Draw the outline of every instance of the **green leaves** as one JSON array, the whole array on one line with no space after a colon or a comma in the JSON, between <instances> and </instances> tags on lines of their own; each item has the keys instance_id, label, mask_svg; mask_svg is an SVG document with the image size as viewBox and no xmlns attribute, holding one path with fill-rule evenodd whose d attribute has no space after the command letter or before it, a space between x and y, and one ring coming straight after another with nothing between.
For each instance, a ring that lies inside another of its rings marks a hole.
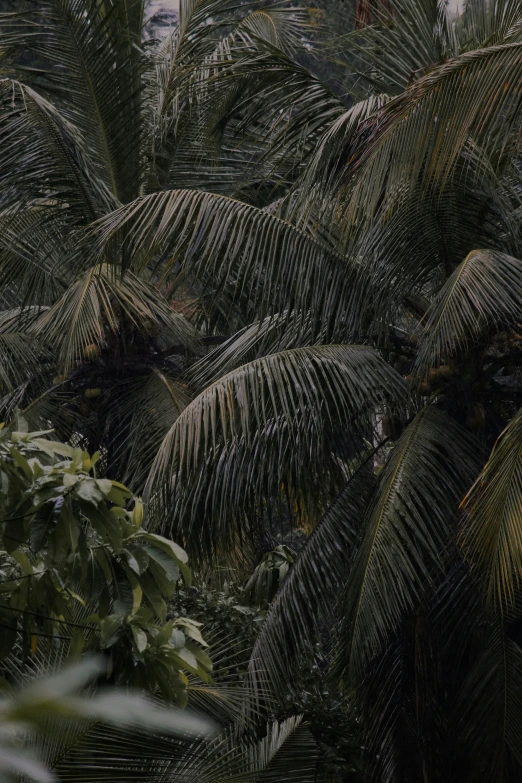
<instances>
[{"instance_id":1,"label":"green leaves","mask_svg":"<svg viewBox=\"0 0 522 783\"><path fill-rule=\"evenodd\" d=\"M190 583L186 552L174 542L142 529L143 511L141 501L122 485L91 474L98 459L70 446L46 440L43 433L10 432L4 429L0 434L0 462L2 526L0 530L1 553L8 576L5 585L0 584L0 614L7 629L1 651L3 661L21 638L24 658L34 654L40 639L53 638L65 655L77 657L85 650L106 650L112 681L146 688L152 692L159 688L166 699L184 704L187 700L187 679L184 670L208 683L211 662L202 648L206 645L197 624L187 618L167 622L167 606L180 577Z\"/></svg>"}]
</instances>

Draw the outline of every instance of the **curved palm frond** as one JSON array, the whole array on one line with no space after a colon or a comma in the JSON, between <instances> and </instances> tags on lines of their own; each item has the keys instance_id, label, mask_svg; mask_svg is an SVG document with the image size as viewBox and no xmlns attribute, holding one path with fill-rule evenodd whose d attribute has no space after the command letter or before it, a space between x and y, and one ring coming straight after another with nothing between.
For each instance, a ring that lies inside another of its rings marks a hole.
<instances>
[{"instance_id":1,"label":"curved palm frond","mask_svg":"<svg viewBox=\"0 0 522 783\"><path fill-rule=\"evenodd\" d=\"M11 390L23 382L34 373L39 361L38 352L34 349L33 342L26 334L22 333L1 331L0 336L0 387L4 393Z\"/></svg>"},{"instance_id":2,"label":"curved palm frond","mask_svg":"<svg viewBox=\"0 0 522 783\"><path fill-rule=\"evenodd\" d=\"M338 458L353 459L363 447L361 438L372 432L374 411L386 402L403 404L408 395L403 379L370 348L364 346L328 345L295 349L258 359L232 372L215 382L191 402L176 421L164 441L152 467L146 492L151 524L165 530L177 530L190 544L191 554L204 550L212 556L233 537L233 530L245 534L247 525L256 529L255 515L262 514L266 503L274 504L283 486L290 495L299 488L310 508L326 490L328 470L334 477L339 473ZM319 484L315 478L315 466L322 462L324 473Z\"/></svg>"},{"instance_id":3,"label":"curved palm frond","mask_svg":"<svg viewBox=\"0 0 522 783\"><path fill-rule=\"evenodd\" d=\"M440 365L442 359L453 356L467 344L473 344L492 326L509 326L522 319L522 261L497 251L487 250L473 250L448 279L429 307L422 325L422 334L416 364L417 373L424 375L430 367Z\"/></svg>"},{"instance_id":4,"label":"curved palm frond","mask_svg":"<svg viewBox=\"0 0 522 783\"><path fill-rule=\"evenodd\" d=\"M521 446L522 442L522 411L519 411L510 422L498 440L490 457L463 503L465 518L461 541L464 552L472 566L472 574L478 578L486 594L490 608L502 614L513 605L522 578L522 544L519 509L521 500L522 480Z\"/></svg>"},{"instance_id":5,"label":"curved palm frond","mask_svg":"<svg viewBox=\"0 0 522 783\"><path fill-rule=\"evenodd\" d=\"M171 309L156 288L131 272L122 279L118 269L111 265L101 264L91 268L72 284L57 303L52 306L33 326L32 331L42 340L58 348L58 361L65 370L69 370L75 362L81 360L87 345L104 345L107 334L118 332L123 314L137 328L146 332L161 326L173 340L193 349L197 344L197 333L185 318Z\"/></svg>"},{"instance_id":6,"label":"curved palm frond","mask_svg":"<svg viewBox=\"0 0 522 783\"><path fill-rule=\"evenodd\" d=\"M335 326L336 336L348 331L359 303L353 300L348 262L331 250L294 228L291 224L237 200L198 191L176 190L149 195L117 210L95 224L97 239L102 247L117 242L121 245L124 258L132 259L134 265L151 263L166 275L177 264L185 272L194 276L212 295L213 300L226 298L231 308L240 302L244 319L264 318L269 312L296 310L322 327L325 334Z\"/></svg>"},{"instance_id":7,"label":"curved palm frond","mask_svg":"<svg viewBox=\"0 0 522 783\"><path fill-rule=\"evenodd\" d=\"M112 0L104 3L92 1L79 3L75 0L42 0L19 13L3 14L0 41L6 65L25 80L35 76L38 90L51 96L62 106L66 116L77 126L88 143L99 173L114 198L123 201L135 197L140 190L140 149L143 131L141 114L142 100L142 56L140 52L144 1ZM43 63L45 76L40 78L24 67L24 56L28 53Z\"/></svg>"},{"instance_id":8,"label":"curved palm frond","mask_svg":"<svg viewBox=\"0 0 522 783\"><path fill-rule=\"evenodd\" d=\"M3 184L0 203L4 209L20 206L39 207L47 221L60 219L62 225L66 219L71 227L76 223L85 224L117 205L101 179L85 148L85 142L77 128L54 105L28 86L9 79L1 79L0 85L0 174ZM62 207L64 203L68 204L65 215Z\"/></svg>"},{"instance_id":9,"label":"curved palm frond","mask_svg":"<svg viewBox=\"0 0 522 783\"><path fill-rule=\"evenodd\" d=\"M302 47L305 37L313 28L308 9L296 7L282 7L276 4L265 6L254 10L244 18L238 28L239 34L243 29L257 38L262 39L286 52L291 52Z\"/></svg>"},{"instance_id":10,"label":"curved palm frond","mask_svg":"<svg viewBox=\"0 0 522 783\"><path fill-rule=\"evenodd\" d=\"M275 313L240 330L190 367L187 373L187 379L194 388L203 388L240 366L263 356L288 349L323 343L324 335L314 333L310 324L294 313Z\"/></svg>"},{"instance_id":11,"label":"curved palm frond","mask_svg":"<svg viewBox=\"0 0 522 783\"><path fill-rule=\"evenodd\" d=\"M378 206L384 212L396 206L419 181L425 190L437 183L440 188L450 179L471 138L498 167L512 159L518 150L521 106L518 91L522 66L522 43L513 43L496 46L467 53L440 65L383 107L379 116L372 118L367 130L372 135L362 148L352 190L348 198L347 215L363 214L371 218ZM347 178L352 174L354 168L348 167Z\"/></svg>"},{"instance_id":12,"label":"curved palm frond","mask_svg":"<svg viewBox=\"0 0 522 783\"><path fill-rule=\"evenodd\" d=\"M378 654L406 615L420 605L427 591L443 574L451 540L451 522L455 515L458 502L478 471L476 442L462 427L437 408L429 406L416 416L396 444L380 478L379 486L363 523L363 536L351 568L344 601L345 615L339 641L337 667L348 681L360 681L371 659Z\"/></svg>"},{"instance_id":13,"label":"curved palm frond","mask_svg":"<svg viewBox=\"0 0 522 783\"><path fill-rule=\"evenodd\" d=\"M310 202L309 191L318 187L318 193L313 195L314 201L329 193L336 190L343 173L344 168L357 149L358 133L361 125L373 114L382 108L390 98L386 94L370 95L367 99L357 103L334 120L318 141L310 160L307 168L299 182L299 193L303 193L302 197L297 199L297 204L302 208L301 201Z\"/></svg>"}]
</instances>

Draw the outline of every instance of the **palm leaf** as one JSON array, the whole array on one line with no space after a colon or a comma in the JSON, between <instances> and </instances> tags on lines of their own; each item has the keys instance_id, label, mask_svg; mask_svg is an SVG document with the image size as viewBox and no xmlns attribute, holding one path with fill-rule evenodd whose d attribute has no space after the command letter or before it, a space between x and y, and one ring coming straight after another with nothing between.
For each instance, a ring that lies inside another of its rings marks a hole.
<instances>
[{"instance_id":1,"label":"palm leaf","mask_svg":"<svg viewBox=\"0 0 522 783\"><path fill-rule=\"evenodd\" d=\"M28 86L9 79L1 79L0 84L0 174L3 184L0 202L5 209L21 204L45 207L44 214L47 220L60 218L62 223L67 219L69 226L90 221L115 205L114 200L98 175L96 169L85 148L85 143L78 130L55 106ZM67 203L67 214L54 214L63 202Z\"/></svg>"},{"instance_id":2,"label":"palm leaf","mask_svg":"<svg viewBox=\"0 0 522 783\"><path fill-rule=\"evenodd\" d=\"M487 597L490 608L501 613L512 607L522 577L522 540L520 535L519 512L520 495L522 483L522 463L520 458L522 438L522 411L519 411L510 422L498 440L490 457L464 501L465 523L461 541L462 547L472 566L472 573L477 577Z\"/></svg>"},{"instance_id":3,"label":"palm leaf","mask_svg":"<svg viewBox=\"0 0 522 783\"><path fill-rule=\"evenodd\" d=\"M323 329L331 328L337 308L343 315L336 319L336 333L349 328L357 303L352 301L349 267L342 258L296 229L292 225L265 212L235 200L208 193L181 190L154 194L136 201L112 213L96 225L97 237L102 247L117 239L122 245L123 256L136 265L154 261L155 266L166 275L176 262L208 289L233 304L240 300L244 318L264 318L269 312L291 310L306 314L310 309L310 319L319 321Z\"/></svg>"},{"instance_id":4,"label":"palm leaf","mask_svg":"<svg viewBox=\"0 0 522 783\"><path fill-rule=\"evenodd\" d=\"M419 72L457 53L457 44L447 4L438 0L394 0L393 4L376 2L371 4L371 23L331 41L327 46L330 54L344 60L347 50L355 61L347 64L356 69L356 75L351 77L352 87L358 94L365 88L393 94L400 94Z\"/></svg>"},{"instance_id":5,"label":"palm leaf","mask_svg":"<svg viewBox=\"0 0 522 783\"><path fill-rule=\"evenodd\" d=\"M301 316L291 313L274 314L246 326L191 366L187 373L188 382L195 388L203 388L244 364L266 355L292 348L322 343L325 335L315 335L309 323L303 322Z\"/></svg>"},{"instance_id":6,"label":"palm leaf","mask_svg":"<svg viewBox=\"0 0 522 783\"><path fill-rule=\"evenodd\" d=\"M31 78L31 72L23 68L24 54L39 58L45 69L45 77L38 80L39 87L61 104L68 119L73 121L87 140L101 177L116 199L127 200L137 195L140 182L140 149L142 132L141 113L141 86L142 57L140 50L143 21L143 0L88 0L82 3L75 0L44 0L30 6L23 13L4 15L0 40L7 62L15 72L23 73L23 78Z\"/></svg>"},{"instance_id":7,"label":"palm leaf","mask_svg":"<svg viewBox=\"0 0 522 783\"><path fill-rule=\"evenodd\" d=\"M441 187L451 176L470 139L492 158L495 168L509 162L517 152L521 105L517 91L522 69L522 43L512 43L473 51L451 60L438 67L385 106L369 128L372 138L364 147L358 163L358 173L349 202L348 214L352 216L362 210L366 216L372 216L378 204L385 210L402 201L407 190L411 192L422 176L422 186L425 190L435 182Z\"/></svg>"},{"instance_id":8,"label":"palm leaf","mask_svg":"<svg viewBox=\"0 0 522 783\"><path fill-rule=\"evenodd\" d=\"M522 318L522 286L521 282L522 262L518 259L499 252L488 250L477 250L470 253L448 279L428 309L422 329L421 343L416 362L417 371L423 376L431 366L439 366L443 358L452 356L467 345L476 343L490 327L511 326Z\"/></svg>"},{"instance_id":9,"label":"palm leaf","mask_svg":"<svg viewBox=\"0 0 522 783\"><path fill-rule=\"evenodd\" d=\"M395 445L390 458L382 473L376 494L363 524L364 533L352 566L345 596L345 617L340 639L337 665L346 679L359 681L372 658L378 654L406 615L420 606L427 592L442 576L450 548L452 519L456 513L458 501L478 471L476 444L466 431L441 411L429 406L418 414Z\"/></svg>"},{"instance_id":10,"label":"palm leaf","mask_svg":"<svg viewBox=\"0 0 522 783\"><path fill-rule=\"evenodd\" d=\"M154 286L130 272L122 279L115 267L108 265L98 265L90 269L71 285L58 302L45 312L32 329L42 340L56 347L60 365L67 371L82 358L86 347L93 344L103 345L108 333L118 333L123 313L136 328L145 330L155 326L166 329L172 340L194 348L197 344L196 332L180 313L173 312Z\"/></svg>"},{"instance_id":11,"label":"palm leaf","mask_svg":"<svg viewBox=\"0 0 522 783\"><path fill-rule=\"evenodd\" d=\"M134 488L136 492L141 492L145 483L155 457L166 435L183 410L190 403L190 395L186 386L173 377L155 367L146 379L139 379L137 387L124 403L131 415L131 421L129 429L129 442L125 444L128 450L128 455L125 461L124 483ZM116 389L116 395L120 396L119 407L122 407L121 389Z\"/></svg>"},{"instance_id":12,"label":"palm leaf","mask_svg":"<svg viewBox=\"0 0 522 783\"><path fill-rule=\"evenodd\" d=\"M480 0L468 0L455 21L455 33L459 42L460 50L470 50L515 40L519 40L522 33L522 10L517 0L496 0L490 3L485 3Z\"/></svg>"},{"instance_id":13,"label":"palm leaf","mask_svg":"<svg viewBox=\"0 0 522 783\"><path fill-rule=\"evenodd\" d=\"M361 449L360 437L371 431L373 412L387 400L401 402L406 398L404 382L372 349L362 346L331 345L290 350L253 361L216 381L191 402L176 421L164 441L153 465L146 492L154 526L176 531L186 540L193 555L202 548L209 554L228 544L237 525L241 534L241 518L255 529L255 515L263 512L264 505L281 495L281 485L291 494L299 489L309 509L326 492L328 471L335 485L341 474L337 458L351 459ZM316 466L322 462L323 470L319 484L315 478Z\"/></svg>"}]
</instances>

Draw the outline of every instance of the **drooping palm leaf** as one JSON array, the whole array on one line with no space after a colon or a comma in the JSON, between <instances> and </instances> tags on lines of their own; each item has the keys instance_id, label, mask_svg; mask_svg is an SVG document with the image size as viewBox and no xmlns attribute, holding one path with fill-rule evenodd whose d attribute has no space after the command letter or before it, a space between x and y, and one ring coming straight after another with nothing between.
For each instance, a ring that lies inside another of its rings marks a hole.
<instances>
[{"instance_id":1,"label":"drooping palm leaf","mask_svg":"<svg viewBox=\"0 0 522 783\"><path fill-rule=\"evenodd\" d=\"M126 460L124 481L139 493L143 488L155 457L164 438L185 407L189 404L191 396L185 384L163 372L158 368L154 368L147 378L138 380L138 388L133 390L126 403L132 414L129 432L129 441L125 445L129 452ZM115 394L122 393L116 387Z\"/></svg>"},{"instance_id":2,"label":"drooping palm leaf","mask_svg":"<svg viewBox=\"0 0 522 783\"><path fill-rule=\"evenodd\" d=\"M136 201L112 213L96 225L98 241L105 246L111 241L121 242L125 258L132 259L135 265L153 262L166 274L177 263L205 287L236 306L240 299L243 318L263 318L270 312L294 309L304 315L309 311L312 322L318 321L324 329L333 328L331 320L334 313L338 313L335 321L336 333L350 326L358 303L353 301L348 264L341 257L296 229L290 224L267 213L236 200L202 192L181 190L155 194Z\"/></svg>"},{"instance_id":3,"label":"drooping palm leaf","mask_svg":"<svg viewBox=\"0 0 522 783\"><path fill-rule=\"evenodd\" d=\"M472 437L459 425L435 407L429 406L418 414L398 441L381 475L379 486L363 523L363 536L352 566L345 596L345 616L340 638L337 665L346 680L360 680L372 658L380 652L407 614L421 605L424 596L442 575L451 545L451 522L457 511L457 503L477 473L477 447Z\"/></svg>"},{"instance_id":4,"label":"drooping palm leaf","mask_svg":"<svg viewBox=\"0 0 522 783\"><path fill-rule=\"evenodd\" d=\"M369 24L360 24L359 29L333 39L327 46L331 54L335 53L338 58L345 59L347 51L356 62L350 66L356 69L356 74L351 77L352 87L358 95L369 89L399 94L422 71L457 53L457 46L449 10L445 2L438 0L394 0L393 3L381 2L365 3L371 7Z\"/></svg>"},{"instance_id":5,"label":"drooping palm leaf","mask_svg":"<svg viewBox=\"0 0 522 783\"><path fill-rule=\"evenodd\" d=\"M491 327L510 326L522 318L522 261L502 253L489 250L477 250L470 253L448 279L429 307L424 320L420 347L416 362L417 371L423 376L431 366L439 366L443 357L450 357L463 350L466 345L472 345Z\"/></svg>"},{"instance_id":6,"label":"drooping palm leaf","mask_svg":"<svg viewBox=\"0 0 522 783\"><path fill-rule=\"evenodd\" d=\"M491 608L502 614L513 605L522 578L522 543L519 512L522 481L522 463L520 458L522 438L522 413L520 410L510 422L500 437L490 457L464 501L465 523L461 540L462 547L472 566L472 574L476 576L483 588Z\"/></svg>"},{"instance_id":7,"label":"drooping palm leaf","mask_svg":"<svg viewBox=\"0 0 522 783\"><path fill-rule=\"evenodd\" d=\"M455 20L455 32L459 45L460 51L470 50L506 42L520 40L522 33L522 10L517 0L495 0L485 3L480 0L468 0Z\"/></svg>"},{"instance_id":8,"label":"drooping palm leaf","mask_svg":"<svg viewBox=\"0 0 522 783\"><path fill-rule=\"evenodd\" d=\"M371 432L373 412L386 401L405 402L406 392L402 378L371 349L363 346L330 345L289 350L253 361L216 381L191 402L176 421L164 441L152 468L146 493L154 525L164 530L175 530L189 542L192 554L202 549L211 555L231 540L233 530L238 526L240 533L260 526L256 514L262 514L265 502L273 503L285 485L285 492L302 492L309 508L325 490L328 471L335 486L338 479L338 457L353 458L361 448L360 438ZM316 483L315 465L323 462L324 476Z\"/></svg>"},{"instance_id":9,"label":"drooping palm leaf","mask_svg":"<svg viewBox=\"0 0 522 783\"><path fill-rule=\"evenodd\" d=\"M309 323L303 322L301 317L294 314L279 314L275 313L262 320L246 326L190 367L187 376L192 386L197 389L203 388L240 366L268 354L277 353L286 349L323 343L324 334L314 334Z\"/></svg>"}]
</instances>

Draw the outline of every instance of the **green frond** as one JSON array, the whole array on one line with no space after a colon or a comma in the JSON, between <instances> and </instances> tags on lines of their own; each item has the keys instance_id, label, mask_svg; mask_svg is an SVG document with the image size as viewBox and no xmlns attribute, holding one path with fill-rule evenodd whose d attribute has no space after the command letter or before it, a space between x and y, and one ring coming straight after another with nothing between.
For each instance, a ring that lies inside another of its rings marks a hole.
<instances>
[{"instance_id":1,"label":"green frond","mask_svg":"<svg viewBox=\"0 0 522 783\"><path fill-rule=\"evenodd\" d=\"M193 348L197 347L197 333L185 318L171 309L155 287L131 272L122 278L118 269L112 265L102 264L93 267L83 274L63 295L34 325L32 330L40 340L53 346L61 366L67 370L83 358L85 349L92 344L103 346L108 335L119 331L123 315L137 328L147 332L159 327L164 329L172 341Z\"/></svg>"},{"instance_id":2,"label":"green frond","mask_svg":"<svg viewBox=\"0 0 522 783\"><path fill-rule=\"evenodd\" d=\"M203 192L180 190L154 194L138 200L110 214L95 225L97 239L101 246L119 242L124 256L135 266L150 263L165 275L178 264L182 271L196 279L213 301L217 299L228 302L230 308L240 305L244 320L262 318L271 312L296 310L320 325L326 332L335 325L337 336L344 329L348 332L358 303L353 301L350 268L343 258L286 222L256 208L236 200Z\"/></svg>"},{"instance_id":3,"label":"green frond","mask_svg":"<svg viewBox=\"0 0 522 783\"><path fill-rule=\"evenodd\" d=\"M263 515L282 493L302 493L308 507L328 491L328 472L335 486L340 477L338 461L353 459L363 447L361 439L372 432L374 411L386 402L405 403L407 395L404 380L372 350L366 346L328 345L290 350L258 359L231 372L208 387L185 408L166 437L152 467L146 492L150 524L163 530L177 531L187 543L193 556L202 549L214 557L234 536L235 529L240 536L259 527ZM321 481L317 482L315 470L322 463Z\"/></svg>"},{"instance_id":4,"label":"green frond","mask_svg":"<svg viewBox=\"0 0 522 783\"><path fill-rule=\"evenodd\" d=\"M190 367L187 373L188 382L196 389L201 389L240 366L261 357L288 349L323 343L324 334L315 334L311 327L311 323L305 320L297 313L275 313L240 330Z\"/></svg>"},{"instance_id":5,"label":"green frond","mask_svg":"<svg viewBox=\"0 0 522 783\"><path fill-rule=\"evenodd\" d=\"M431 366L440 366L442 359L454 356L476 342L492 327L509 327L522 319L522 261L497 251L487 250L474 250L464 260L448 279L430 305L421 328L420 346L416 362L416 371L423 376Z\"/></svg>"},{"instance_id":6,"label":"green frond","mask_svg":"<svg viewBox=\"0 0 522 783\"><path fill-rule=\"evenodd\" d=\"M90 152L96 163L99 174L116 200L125 201L138 195L140 182L140 149L143 133L141 112L142 102L141 88L142 56L140 49L143 20L143 0L90 0L80 3L75 0L43 0L19 14L5 14L2 19L0 41L6 65L24 80L35 76L37 89L60 103L68 119L72 121L88 142ZM24 58L28 53L44 64L45 76L39 79L24 67Z\"/></svg>"},{"instance_id":7,"label":"green frond","mask_svg":"<svg viewBox=\"0 0 522 783\"><path fill-rule=\"evenodd\" d=\"M463 428L435 407L429 406L418 414L397 442L380 477L379 485L362 527L362 539L352 565L344 601L345 615L339 641L337 666L346 682L360 681L370 661L380 652L407 614L420 606L427 593L442 576L451 544L451 522L457 512L458 502L478 471L476 443Z\"/></svg>"},{"instance_id":8,"label":"green frond","mask_svg":"<svg viewBox=\"0 0 522 783\"><path fill-rule=\"evenodd\" d=\"M52 219L68 222L69 227L89 222L115 206L115 202L99 176L94 164L89 157L84 139L66 114L31 88L19 82L4 78L0 80L0 174L3 184L0 202L3 208L14 208L21 204L26 207L41 208L48 222ZM62 207L67 204L66 215Z\"/></svg>"},{"instance_id":9,"label":"green frond","mask_svg":"<svg viewBox=\"0 0 522 783\"><path fill-rule=\"evenodd\" d=\"M379 203L383 214L395 207L421 181L424 191L435 184L441 189L447 183L471 140L491 158L495 169L510 163L518 148L518 137L521 111L518 90L522 68L522 43L513 43L496 46L467 53L443 63L384 106L368 130L372 135L362 148L346 215L353 217L362 213L371 219ZM347 180L354 170L351 166L346 172Z\"/></svg>"},{"instance_id":10,"label":"green frond","mask_svg":"<svg viewBox=\"0 0 522 783\"><path fill-rule=\"evenodd\" d=\"M494 0L486 3L481 0L468 0L455 20L455 32L461 51L467 51L497 44L521 40L522 30L522 9L518 0Z\"/></svg>"},{"instance_id":11,"label":"green frond","mask_svg":"<svg viewBox=\"0 0 522 783\"><path fill-rule=\"evenodd\" d=\"M519 411L510 422L498 440L492 453L463 503L465 517L461 540L461 546L472 567L472 573L482 586L491 609L502 614L512 606L519 589L522 572L522 542L519 511L522 487L522 462L521 457L522 435L522 411Z\"/></svg>"},{"instance_id":12,"label":"green frond","mask_svg":"<svg viewBox=\"0 0 522 783\"><path fill-rule=\"evenodd\" d=\"M384 94L370 96L366 99L356 103L339 117L335 119L317 142L308 166L299 183L299 189L303 192L302 199L298 196L297 203L301 209L306 208L306 201L310 202L309 190L316 188L319 192L313 195L314 201L337 189L345 167L357 149L358 135L361 124L368 120L371 115L381 109L390 98ZM301 199L305 202L301 207Z\"/></svg>"},{"instance_id":13,"label":"green frond","mask_svg":"<svg viewBox=\"0 0 522 783\"><path fill-rule=\"evenodd\" d=\"M34 348L32 341L26 334L13 332L0 332L0 387L4 393L11 390L23 382L33 373L39 362L38 352Z\"/></svg>"}]
</instances>

